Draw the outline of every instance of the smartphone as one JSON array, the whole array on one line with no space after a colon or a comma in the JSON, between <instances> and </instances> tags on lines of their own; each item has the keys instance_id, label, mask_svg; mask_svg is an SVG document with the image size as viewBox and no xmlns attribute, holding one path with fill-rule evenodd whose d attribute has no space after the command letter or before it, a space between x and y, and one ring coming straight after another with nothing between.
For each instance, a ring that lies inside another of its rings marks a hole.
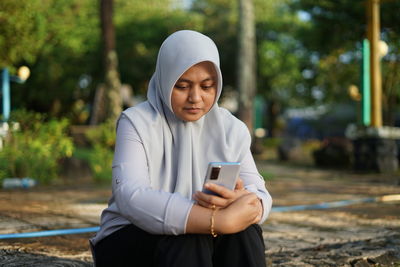
<instances>
[{"instance_id":1,"label":"smartphone","mask_svg":"<svg viewBox=\"0 0 400 267\"><path fill-rule=\"evenodd\" d=\"M240 162L210 162L207 171L204 184L207 183L212 183L216 184L221 185L231 190L235 189L236 182L239 176L240 168ZM205 189L203 185L203 192L210 194L217 195L215 192Z\"/></svg>"}]
</instances>

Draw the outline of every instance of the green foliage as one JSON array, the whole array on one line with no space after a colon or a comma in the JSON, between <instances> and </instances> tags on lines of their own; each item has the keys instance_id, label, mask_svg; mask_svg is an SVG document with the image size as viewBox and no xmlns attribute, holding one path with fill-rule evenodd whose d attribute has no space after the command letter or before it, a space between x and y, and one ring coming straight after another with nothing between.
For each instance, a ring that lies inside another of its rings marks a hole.
<instances>
[{"instance_id":1,"label":"green foliage","mask_svg":"<svg viewBox=\"0 0 400 267\"><path fill-rule=\"evenodd\" d=\"M53 49L57 49L62 47L66 48L71 52L84 53L93 48L92 42L87 42L93 37L98 34L97 23L97 16L93 16L93 11L96 11L96 4L93 10L93 1L85 0L62 0L52 1L30 0L12 1L14 0L4 0L0 2L0 20L2 23L0 29L0 66L6 66L11 67L21 62L26 62L31 64L35 63L38 56L42 56L41 60L46 59ZM56 56L71 56L59 54Z\"/></svg>"},{"instance_id":2,"label":"green foliage","mask_svg":"<svg viewBox=\"0 0 400 267\"><path fill-rule=\"evenodd\" d=\"M296 86L304 80L301 74L304 67L305 55L305 51L297 37L298 32L302 29L308 27L307 23L299 20L297 14L290 11L288 4L289 0L272 0L268 1L258 0L254 0L254 7L256 26L257 52L257 65L258 73L257 77L258 93L268 99L273 99L285 105L287 103L300 106L310 101L307 97L301 98L293 98ZM204 32L212 38L216 43L220 50L222 72L224 79L224 85L235 88L236 87L237 71L237 30L238 10L237 1L233 0L197 0L193 2L193 11L207 18L204 27Z\"/></svg>"},{"instance_id":3,"label":"green foliage","mask_svg":"<svg viewBox=\"0 0 400 267\"><path fill-rule=\"evenodd\" d=\"M282 139L280 138L265 138L264 141L264 146L269 149L274 148L272 149L276 149L282 142Z\"/></svg>"},{"instance_id":4,"label":"green foliage","mask_svg":"<svg viewBox=\"0 0 400 267\"><path fill-rule=\"evenodd\" d=\"M21 119L18 122L20 126L20 130L11 131L2 150L0 150L0 180L9 177L32 177L42 183L48 183L57 178L59 169L58 163L62 158L71 156L74 148L72 141L66 134L69 123L67 119L56 120L52 119L45 121L44 115L21 110L13 112L11 117Z\"/></svg>"},{"instance_id":5,"label":"green foliage","mask_svg":"<svg viewBox=\"0 0 400 267\"><path fill-rule=\"evenodd\" d=\"M364 0L254 0L256 22L258 86L258 93L282 107L332 103L348 98L346 90L350 84L359 84L360 43L365 36L366 21ZM13 75L18 65L27 64L31 69L31 76L24 85L12 84L12 107L29 109L48 113L55 116L68 116L75 123L83 123L87 117L97 84L102 81L102 52L100 38L99 1L85 0L1 0L0 5L0 67L8 67ZM191 10L179 9L179 0L132 0L127 1L115 1L114 20L116 31L116 41L121 81L130 84L136 94L145 94L148 82L153 72L159 46L170 33L182 29L192 29L202 31L214 40L219 48L225 87L236 88L237 31L238 5L237 0L193 0ZM383 107L388 121L393 120L393 112L400 98L399 88L400 80L399 68L400 30L399 1L381 1L381 38L389 44L389 54L382 59ZM91 78L91 82L85 89L78 86L79 78L86 74ZM87 116L78 120L75 106ZM309 19L300 19L300 13L309 15Z\"/></svg>"},{"instance_id":6,"label":"green foliage","mask_svg":"<svg viewBox=\"0 0 400 267\"><path fill-rule=\"evenodd\" d=\"M367 35L367 26L366 5L367 1L361 0L352 1L344 0L296 0L291 3L292 10L305 12L310 16L309 27L300 31L299 39L307 50L310 57L310 63L308 67L315 74L308 82L308 86L313 87L323 95L322 102L327 103L342 102L348 98L347 89L351 84L360 85L360 67L361 57L360 50L362 41ZM394 125L395 109L400 99L398 87L400 83L400 76L398 70L400 60L398 56L400 48L400 18L397 14L400 7L400 1L380 1L380 22L381 38L389 45L389 53L382 60L382 71L383 117L385 125Z\"/></svg>"},{"instance_id":7,"label":"green foliage","mask_svg":"<svg viewBox=\"0 0 400 267\"><path fill-rule=\"evenodd\" d=\"M348 1L350 0L300 0L296 1L292 1L292 8L307 12L310 16L310 23L313 26L302 32L302 41L306 47L313 51L318 51L319 55L324 55L328 54L339 47L345 47L350 50L353 47L355 42L359 42L365 33L366 20L365 5L366 1L362 0Z\"/></svg>"},{"instance_id":8,"label":"green foliage","mask_svg":"<svg viewBox=\"0 0 400 267\"><path fill-rule=\"evenodd\" d=\"M115 141L115 122L111 120L109 120L102 124L101 124L90 130L86 133L86 136L91 145L101 144L103 146L109 149L114 149Z\"/></svg>"},{"instance_id":9,"label":"green foliage","mask_svg":"<svg viewBox=\"0 0 400 267\"><path fill-rule=\"evenodd\" d=\"M233 87L235 89L237 80L236 70L237 48L238 50L237 39L237 22L238 18L237 1L233 0L193 0L192 12L204 18L204 27L202 32L212 38L219 49L221 70L224 81L224 86Z\"/></svg>"},{"instance_id":10,"label":"green foliage","mask_svg":"<svg viewBox=\"0 0 400 267\"><path fill-rule=\"evenodd\" d=\"M176 31L184 29L202 30L203 19L199 14L171 8L172 1L168 0L160 1L146 1L137 0L133 1L124 1L116 2L115 13L116 37L116 42L119 61L119 66L122 82L131 84L136 94L146 95L148 83L154 71L158 51L161 44L167 36Z\"/></svg>"},{"instance_id":11,"label":"green foliage","mask_svg":"<svg viewBox=\"0 0 400 267\"><path fill-rule=\"evenodd\" d=\"M312 104L314 100L310 95L304 78L302 72L306 69L308 64L307 51L301 42L301 37L300 33L309 27L309 23L305 21L300 20L296 12L292 12L289 8L290 1L268 1L268 11L265 15L257 24L258 69L259 73L258 78L258 91L271 102L275 102L283 108L289 106L303 106Z\"/></svg>"},{"instance_id":12,"label":"green foliage","mask_svg":"<svg viewBox=\"0 0 400 267\"><path fill-rule=\"evenodd\" d=\"M95 179L100 181L103 180L110 180L112 177L112 167L113 153L115 142L115 123L110 120L104 123L99 125L95 128L90 130L85 134L88 140L92 146L92 149L87 157L88 162L89 160L89 165L93 173Z\"/></svg>"},{"instance_id":13,"label":"green foliage","mask_svg":"<svg viewBox=\"0 0 400 267\"><path fill-rule=\"evenodd\" d=\"M91 96L91 91L94 87L92 82L87 88L79 88L78 83L80 76L87 73L93 78L100 69L100 50L99 46L100 34L98 7L98 1L86 0L60 0L54 1L28 0L18 1L6 0L0 2L0 67L8 67L12 71L20 65L25 64L31 68L31 75L24 85L12 84L12 107L26 108L59 116L69 115L70 106L77 100L82 98L87 102Z\"/></svg>"},{"instance_id":14,"label":"green foliage","mask_svg":"<svg viewBox=\"0 0 400 267\"><path fill-rule=\"evenodd\" d=\"M94 176L95 180L101 181L102 180L110 180L112 177L112 169L113 151L100 144L95 144L93 150L90 155L89 160L89 164Z\"/></svg>"},{"instance_id":15,"label":"green foliage","mask_svg":"<svg viewBox=\"0 0 400 267\"><path fill-rule=\"evenodd\" d=\"M270 99L274 99L284 103L288 103L294 105L302 105L299 102L306 99L292 98L296 84L300 83L302 79L301 72L301 57L296 53L298 41L283 33L276 33L276 38L261 40L258 47L259 57L258 66L259 64L259 90L265 96Z\"/></svg>"},{"instance_id":16,"label":"green foliage","mask_svg":"<svg viewBox=\"0 0 400 267\"><path fill-rule=\"evenodd\" d=\"M112 170L111 166L113 158L113 151L102 144L95 144L89 148L78 147L74 150L73 157L80 160L84 161L88 163L91 171L95 180L100 182L105 181L110 181L112 174Z\"/></svg>"},{"instance_id":17,"label":"green foliage","mask_svg":"<svg viewBox=\"0 0 400 267\"><path fill-rule=\"evenodd\" d=\"M0 5L0 67L8 67L13 70L13 65L23 61L30 63L34 62L42 46L46 41L46 34L44 30L45 24L40 13L44 12L46 4L41 4L42 1L20 0L22 1L5 0L1 0Z\"/></svg>"},{"instance_id":18,"label":"green foliage","mask_svg":"<svg viewBox=\"0 0 400 267\"><path fill-rule=\"evenodd\" d=\"M260 174L263 178L265 181L269 181L274 179L275 178L275 174L272 174L274 173L263 171L265 172L261 172Z\"/></svg>"},{"instance_id":19,"label":"green foliage","mask_svg":"<svg viewBox=\"0 0 400 267\"><path fill-rule=\"evenodd\" d=\"M61 0L53 1L32 0L16 1L6 0L0 3L0 10L6 19L16 21L20 20L26 24L32 23L32 27L17 26L11 22L7 24L0 23L0 34L3 28L10 32L5 38L1 33L0 40L0 59L9 54L22 55L12 60L7 60L5 65L12 69L23 63L28 64L31 69L31 77L22 85L13 84L12 107L25 108L48 113L54 116L68 116L75 123L85 123L84 119L78 119L71 107L83 101L85 111L90 108L96 87L102 80L102 53L99 6L99 1L85 0ZM136 94L146 94L147 84L153 72L159 46L166 36L175 31L186 28L200 30L203 24L203 18L195 14L188 13L176 7L176 1L170 0L153 0L147 1L134 0L130 1L114 1L114 21L121 82L131 84ZM91 79L90 84L84 88L79 87L79 81L82 75L88 75ZM29 60L24 56L23 52L29 53Z\"/></svg>"}]
</instances>

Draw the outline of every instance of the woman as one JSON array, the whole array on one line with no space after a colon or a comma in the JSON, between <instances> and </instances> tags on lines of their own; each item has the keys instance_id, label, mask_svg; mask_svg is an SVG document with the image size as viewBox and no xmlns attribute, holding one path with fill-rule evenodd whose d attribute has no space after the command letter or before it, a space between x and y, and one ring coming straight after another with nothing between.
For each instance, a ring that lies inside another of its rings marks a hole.
<instances>
[{"instance_id":1,"label":"woman","mask_svg":"<svg viewBox=\"0 0 400 267\"><path fill-rule=\"evenodd\" d=\"M213 41L206 36L194 31L183 30L170 35L160 47L155 72L150 81L148 92L148 100L123 112L117 124L117 138L113 163L112 194L108 208L103 211L101 218L101 229L91 241L95 262L97 266L257 266L265 266L264 246L261 229L258 225L264 222L271 208L272 201L258 172L250 151L250 136L246 126L227 111L217 105L222 87L222 77L220 72L218 51ZM209 195L201 192L207 168L209 162L241 162L240 178L234 191L215 185L207 185L207 189L216 192L219 196Z\"/></svg>"}]
</instances>

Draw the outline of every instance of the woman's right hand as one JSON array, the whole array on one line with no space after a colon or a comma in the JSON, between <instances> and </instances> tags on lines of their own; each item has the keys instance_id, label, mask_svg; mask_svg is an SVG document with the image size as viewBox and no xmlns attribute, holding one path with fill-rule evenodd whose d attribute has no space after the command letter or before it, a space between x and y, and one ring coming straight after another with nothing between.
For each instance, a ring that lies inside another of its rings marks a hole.
<instances>
[{"instance_id":1,"label":"woman's right hand","mask_svg":"<svg viewBox=\"0 0 400 267\"><path fill-rule=\"evenodd\" d=\"M261 218L262 210L262 205L258 197L253 193L248 193L238 198L225 208L219 209L215 212L214 219L215 224L214 227L215 231L220 234L230 234L239 232L245 229L252 224L258 223Z\"/></svg>"},{"instance_id":2,"label":"woman's right hand","mask_svg":"<svg viewBox=\"0 0 400 267\"><path fill-rule=\"evenodd\" d=\"M242 196L249 193L244 187L243 180L239 178L237 182L234 190L231 190L221 185L210 183L205 184L205 188L217 194L217 195L208 194L203 192L198 191L193 195L193 199L200 205L206 208L211 208L214 206L220 208L224 208L228 206L237 199Z\"/></svg>"}]
</instances>

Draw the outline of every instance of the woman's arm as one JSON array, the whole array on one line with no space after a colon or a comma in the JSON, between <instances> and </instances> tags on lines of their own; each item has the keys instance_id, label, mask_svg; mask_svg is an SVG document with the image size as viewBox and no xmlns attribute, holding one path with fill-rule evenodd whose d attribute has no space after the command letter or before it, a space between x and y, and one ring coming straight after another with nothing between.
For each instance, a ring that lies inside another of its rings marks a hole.
<instances>
[{"instance_id":1,"label":"woman's arm","mask_svg":"<svg viewBox=\"0 0 400 267\"><path fill-rule=\"evenodd\" d=\"M153 189L150 183L146 154L140 139L135 129L130 121L123 114L117 126L117 134L113 165L112 182L113 196L112 200L115 204L119 214L137 226L150 233L157 234L168 234L172 235L183 234L185 230L187 218L193 204L192 201L182 196L178 193L171 193L160 190Z\"/></svg>"},{"instance_id":2,"label":"woman's arm","mask_svg":"<svg viewBox=\"0 0 400 267\"><path fill-rule=\"evenodd\" d=\"M259 224L263 223L267 218L271 210L272 204L272 198L267 189L266 184L263 177L259 173L256 166L255 162L250 150L249 149L247 153L242 161L241 167L240 176L243 180L245 189L256 194L262 203L263 209L263 213L261 218Z\"/></svg>"},{"instance_id":3,"label":"woman's arm","mask_svg":"<svg viewBox=\"0 0 400 267\"><path fill-rule=\"evenodd\" d=\"M257 195L261 202L262 206L260 221L257 223L261 223L265 221L271 209L272 203L272 199L265 187L265 182L258 172L253 158L249 149L241 164L240 178L234 191L215 184L209 184L207 188L208 190L216 192L219 196L211 195L201 192L196 192L193 197L197 202L200 205L207 208L211 208L214 205L222 208L226 207L235 201L240 197L251 192Z\"/></svg>"},{"instance_id":4,"label":"woman's arm","mask_svg":"<svg viewBox=\"0 0 400 267\"><path fill-rule=\"evenodd\" d=\"M214 229L216 234L229 234L236 233L245 229L252 224L257 223L260 219L260 214L261 204L257 196L252 193L247 193L237 199L228 206L224 208L216 210L214 214ZM193 205L192 209L191 209L186 227L186 233L194 233L211 234L211 218L213 210L199 205Z\"/></svg>"},{"instance_id":5,"label":"woman's arm","mask_svg":"<svg viewBox=\"0 0 400 267\"><path fill-rule=\"evenodd\" d=\"M122 117L118 126L117 139L113 164L113 197L120 214L134 224L150 233L157 234L170 234L174 235L186 233L210 233L210 222L212 210L197 205L193 205L193 202L177 193L171 193L153 189L150 184L146 156L141 142L134 127L127 118ZM248 196L248 192L243 192L243 198L238 199L226 208L222 208L215 212L215 231L218 233L234 233L246 228L250 224L257 222L260 209L260 205L257 197L253 193ZM253 202L255 198L257 201ZM257 212L253 214L256 209Z\"/></svg>"}]
</instances>

